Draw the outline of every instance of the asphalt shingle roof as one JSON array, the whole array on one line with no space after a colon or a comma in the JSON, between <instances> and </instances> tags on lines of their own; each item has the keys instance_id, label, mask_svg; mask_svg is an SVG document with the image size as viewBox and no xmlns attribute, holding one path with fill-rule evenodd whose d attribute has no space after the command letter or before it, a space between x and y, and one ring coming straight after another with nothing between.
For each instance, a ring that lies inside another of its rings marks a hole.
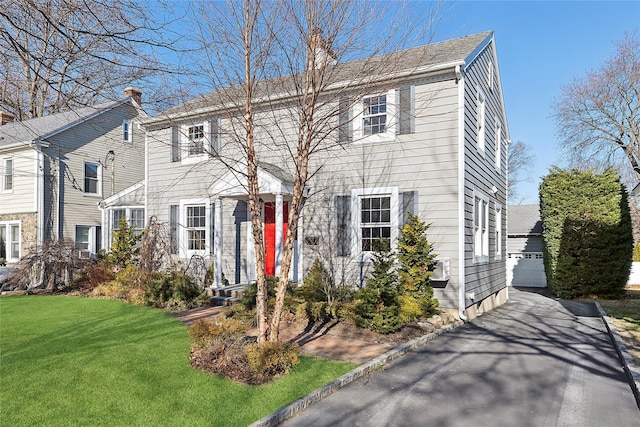
<instances>
[{"instance_id":1,"label":"asphalt shingle roof","mask_svg":"<svg viewBox=\"0 0 640 427\"><path fill-rule=\"evenodd\" d=\"M508 205L508 234L513 235L519 235L542 234L542 224L540 218L539 204L532 204L528 205Z\"/></svg>"},{"instance_id":2,"label":"asphalt shingle roof","mask_svg":"<svg viewBox=\"0 0 640 427\"><path fill-rule=\"evenodd\" d=\"M18 122L13 122L0 126L0 148L7 145L15 143L24 143L32 141L39 137L44 136L77 122L80 122L96 113L113 107L124 101L119 101L111 101L93 106L79 108L74 110L49 115L41 117Z\"/></svg>"},{"instance_id":3,"label":"asphalt shingle roof","mask_svg":"<svg viewBox=\"0 0 640 427\"><path fill-rule=\"evenodd\" d=\"M337 64L329 77L331 82L353 82L373 75L382 76L414 69L418 67L429 67L469 60L471 56L493 32L485 32L408 49L374 57ZM188 115L201 110L213 109L217 106L243 96L245 89L241 86L233 86L208 93L171 108L151 118L146 122L151 123L157 120L161 120L167 117L184 114ZM283 93L295 93L294 78L290 75L284 77L265 80L258 82L254 95L258 98L263 97L268 98L274 94Z\"/></svg>"}]
</instances>

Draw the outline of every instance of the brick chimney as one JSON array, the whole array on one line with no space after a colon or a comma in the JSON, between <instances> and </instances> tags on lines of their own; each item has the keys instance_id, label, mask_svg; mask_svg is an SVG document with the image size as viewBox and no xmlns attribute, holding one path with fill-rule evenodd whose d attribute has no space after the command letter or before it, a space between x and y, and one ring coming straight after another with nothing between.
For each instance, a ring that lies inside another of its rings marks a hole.
<instances>
[{"instance_id":1,"label":"brick chimney","mask_svg":"<svg viewBox=\"0 0 640 427\"><path fill-rule=\"evenodd\" d=\"M135 87L126 87L124 91L125 97L130 97L140 106L142 105L142 101L141 99L142 95L142 91L139 89Z\"/></svg>"},{"instance_id":2,"label":"brick chimney","mask_svg":"<svg viewBox=\"0 0 640 427\"><path fill-rule=\"evenodd\" d=\"M10 123L14 122L14 114L7 112L0 111L0 126Z\"/></svg>"}]
</instances>

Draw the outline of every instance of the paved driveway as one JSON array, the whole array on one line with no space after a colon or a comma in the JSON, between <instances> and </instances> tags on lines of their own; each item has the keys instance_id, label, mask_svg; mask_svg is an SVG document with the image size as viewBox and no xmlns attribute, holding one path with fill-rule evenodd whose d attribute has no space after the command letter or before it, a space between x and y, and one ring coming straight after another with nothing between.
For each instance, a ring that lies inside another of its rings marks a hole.
<instances>
[{"instance_id":1,"label":"paved driveway","mask_svg":"<svg viewBox=\"0 0 640 427\"><path fill-rule=\"evenodd\" d=\"M383 371L354 382L286 422L284 426L435 426L442 427L465 426L593 426L640 427L640 413L605 327L591 304L561 302L538 294L510 289L510 302L447 334L388 365Z\"/></svg>"}]
</instances>

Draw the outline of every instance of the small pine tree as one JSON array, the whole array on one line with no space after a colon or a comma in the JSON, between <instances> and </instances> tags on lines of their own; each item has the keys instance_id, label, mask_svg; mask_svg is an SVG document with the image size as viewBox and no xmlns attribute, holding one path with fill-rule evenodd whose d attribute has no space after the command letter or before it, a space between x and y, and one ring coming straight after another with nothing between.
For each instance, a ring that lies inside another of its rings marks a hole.
<instances>
[{"instance_id":1,"label":"small pine tree","mask_svg":"<svg viewBox=\"0 0 640 427\"><path fill-rule=\"evenodd\" d=\"M140 238L136 233L133 227L131 227L125 217L120 217L118 229L117 231L113 230L113 241L111 247L110 261L114 264L124 267L133 263L138 252L137 243Z\"/></svg>"},{"instance_id":2,"label":"small pine tree","mask_svg":"<svg viewBox=\"0 0 640 427\"><path fill-rule=\"evenodd\" d=\"M375 241L372 256L372 270L366 281L366 286L355 295L357 302L355 309L356 315L355 321L358 326L365 327L383 333L389 333L397 331L402 325L399 319L398 292L398 277L394 267L395 259L393 254L383 242Z\"/></svg>"},{"instance_id":3,"label":"small pine tree","mask_svg":"<svg viewBox=\"0 0 640 427\"><path fill-rule=\"evenodd\" d=\"M433 290L430 284L430 278L436 255L433 251L432 245L428 241L426 233L430 225L425 223L417 216L409 213L409 222L402 228L398 242L397 257L400 264L399 270L400 312L401 320L407 322L413 321L422 316L432 314L438 306L438 301L433 298Z\"/></svg>"}]
</instances>

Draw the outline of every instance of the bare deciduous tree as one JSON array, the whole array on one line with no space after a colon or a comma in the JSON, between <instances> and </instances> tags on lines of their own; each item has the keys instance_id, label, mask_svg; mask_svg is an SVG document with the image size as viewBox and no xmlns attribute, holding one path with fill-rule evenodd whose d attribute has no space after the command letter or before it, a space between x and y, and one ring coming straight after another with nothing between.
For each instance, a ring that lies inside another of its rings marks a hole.
<instances>
[{"instance_id":1,"label":"bare deciduous tree","mask_svg":"<svg viewBox=\"0 0 640 427\"><path fill-rule=\"evenodd\" d=\"M627 33L616 45L616 51L599 69L591 71L580 77L576 77L571 83L563 87L562 92L554 105L558 131L565 149L571 160L572 166L581 168L588 167L604 167L623 163L634 170L637 182L640 177L640 43L637 32ZM619 162L621 156L625 162Z\"/></svg>"},{"instance_id":2,"label":"bare deciduous tree","mask_svg":"<svg viewBox=\"0 0 640 427\"><path fill-rule=\"evenodd\" d=\"M516 200L520 198L517 188L520 183L530 181L529 172L535 160L535 156L532 152L531 148L526 142L520 141L516 141L508 146L507 160L508 166L508 187L507 191L509 203L514 204Z\"/></svg>"},{"instance_id":3,"label":"bare deciduous tree","mask_svg":"<svg viewBox=\"0 0 640 427\"><path fill-rule=\"evenodd\" d=\"M398 50L407 39L408 32L423 29L420 24L414 25L406 14L402 26L394 26L395 21L382 11L384 4L377 3L373 8L368 3L336 0L285 0L275 1L245 0L241 2L229 1L225 4L202 4L199 15L202 47L206 46L208 63L205 68L216 92L206 97L206 102L215 102L223 108L230 124L223 134L235 143L243 158L218 156L217 161L227 162L225 166L245 176L256 258L258 342L278 340L281 317L299 219L307 197L308 183L323 165L312 161L318 153L339 147L348 140L339 138L339 117L346 107L341 101L346 98L351 102L373 91L385 92L393 83L382 77L406 67L401 54L378 55ZM270 319L267 314L263 231L258 176L261 159L272 159L275 153L281 153L278 163L292 175L292 190L289 196L287 228L283 243L275 307ZM431 28L427 19L437 15L433 10L421 17L421 23ZM190 106L194 109L205 106L196 101Z\"/></svg>"},{"instance_id":4,"label":"bare deciduous tree","mask_svg":"<svg viewBox=\"0 0 640 427\"><path fill-rule=\"evenodd\" d=\"M150 90L149 79L172 71L160 63L156 53L174 48L175 41L169 40L168 21L158 22L158 16L164 16L148 4L130 0L0 0L0 41L4 52L0 60L0 108L14 114L19 121L93 104L100 101L120 98L123 88L129 85L138 85ZM152 95L147 91L147 100Z\"/></svg>"}]
</instances>

